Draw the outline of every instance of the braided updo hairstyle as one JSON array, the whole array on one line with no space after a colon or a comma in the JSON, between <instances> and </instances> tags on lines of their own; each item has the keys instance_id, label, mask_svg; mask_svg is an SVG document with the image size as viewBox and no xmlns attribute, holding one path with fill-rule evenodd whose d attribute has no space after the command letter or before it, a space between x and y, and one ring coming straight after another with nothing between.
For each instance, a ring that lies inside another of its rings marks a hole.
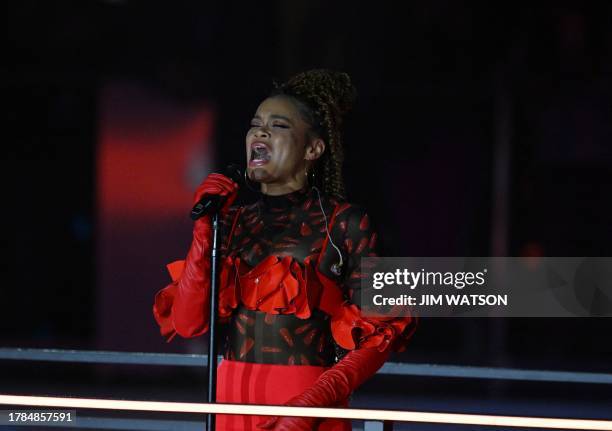
<instances>
[{"instance_id":1,"label":"braided updo hairstyle","mask_svg":"<svg viewBox=\"0 0 612 431\"><path fill-rule=\"evenodd\" d=\"M325 193L345 199L345 189L342 174L342 167L344 158L343 143L341 130L344 116L353 106L356 96L356 91L351 82L349 74L323 69L317 69L300 73L281 85L277 84L269 97L282 96L292 98L304 120L312 127L309 133L324 140L326 144L326 148L322 155L314 164L314 176L315 180Z\"/></svg>"}]
</instances>

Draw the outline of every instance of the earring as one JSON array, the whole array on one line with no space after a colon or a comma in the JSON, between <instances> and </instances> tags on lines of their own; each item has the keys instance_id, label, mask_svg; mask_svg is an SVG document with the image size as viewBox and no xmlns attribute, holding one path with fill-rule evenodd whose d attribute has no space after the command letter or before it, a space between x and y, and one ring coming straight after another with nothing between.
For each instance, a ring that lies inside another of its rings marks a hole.
<instances>
[{"instance_id":1,"label":"earring","mask_svg":"<svg viewBox=\"0 0 612 431\"><path fill-rule=\"evenodd\" d=\"M261 190L256 189L252 187L249 183L251 182L247 174L247 169L245 169L244 172L244 181L247 188L254 192L259 193L261 193Z\"/></svg>"}]
</instances>

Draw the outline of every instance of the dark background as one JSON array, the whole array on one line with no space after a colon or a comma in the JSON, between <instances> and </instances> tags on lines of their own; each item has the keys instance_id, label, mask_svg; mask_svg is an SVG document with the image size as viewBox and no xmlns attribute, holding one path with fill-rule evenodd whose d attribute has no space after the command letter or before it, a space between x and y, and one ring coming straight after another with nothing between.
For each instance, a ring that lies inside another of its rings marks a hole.
<instances>
[{"instance_id":1,"label":"dark background","mask_svg":"<svg viewBox=\"0 0 612 431\"><path fill-rule=\"evenodd\" d=\"M16 2L4 16L3 117L6 124L3 149L3 230L1 346L186 352L194 339L164 344L152 319L145 344L126 337L114 346L100 343L96 327L96 155L100 88L111 80L136 82L175 104L212 103L216 110L215 138L218 167L242 158L247 121L271 87L272 80L281 81L304 69L326 67L349 72L359 92L358 105L347 121L345 174L350 200L367 206L380 225L388 256L611 256L612 249L612 6L603 2L560 2L518 7L515 2L493 2L489 5L437 0L425 2L330 2L321 1L225 2ZM408 352L393 358L400 361L612 372L612 319L606 318L522 319L424 319ZM535 405L524 400L525 392L560 414L604 417L611 393L599 387L478 383L471 394L462 383L407 378L398 391L440 401L442 393L454 400L439 405L462 410L460 399L489 400L499 411L524 413ZM152 380L177 384L177 393L159 391L159 400L185 396L191 377L188 371L99 369L72 367L74 384L103 378L140 388ZM7 388L33 393L54 392L52 377L35 381L23 380ZM29 365L4 362L6 373L30 373ZM568 402L582 399L576 410L565 410L552 400ZM380 377L369 384L372 392L387 385ZM56 367L45 375L68 377ZM434 406L413 401L403 408ZM148 286L151 303L158 286ZM114 395L99 388L101 397ZM130 302L129 294L116 299Z\"/></svg>"}]
</instances>

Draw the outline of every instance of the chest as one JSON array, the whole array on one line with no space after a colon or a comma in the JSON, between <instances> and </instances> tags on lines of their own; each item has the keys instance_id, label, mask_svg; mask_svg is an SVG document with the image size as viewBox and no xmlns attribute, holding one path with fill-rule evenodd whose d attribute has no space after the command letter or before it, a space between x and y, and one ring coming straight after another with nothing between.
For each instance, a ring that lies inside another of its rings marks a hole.
<instances>
[{"instance_id":1,"label":"chest","mask_svg":"<svg viewBox=\"0 0 612 431\"><path fill-rule=\"evenodd\" d=\"M230 241L230 253L234 256L238 256L247 264L254 266L270 255L283 256L289 255L302 262L309 256L319 254L322 250L325 239L327 235L326 225L329 221L328 216L318 207L303 207L263 211L257 207L244 212L239 217Z\"/></svg>"}]
</instances>

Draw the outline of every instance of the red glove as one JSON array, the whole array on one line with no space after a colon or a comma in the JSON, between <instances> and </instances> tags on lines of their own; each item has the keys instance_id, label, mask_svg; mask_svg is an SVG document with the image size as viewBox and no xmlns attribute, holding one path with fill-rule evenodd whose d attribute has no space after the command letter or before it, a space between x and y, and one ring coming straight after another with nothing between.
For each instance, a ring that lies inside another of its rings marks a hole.
<instances>
[{"instance_id":1,"label":"red glove","mask_svg":"<svg viewBox=\"0 0 612 431\"><path fill-rule=\"evenodd\" d=\"M215 173L211 173L195 191L193 205L197 204L204 196L212 196L217 195L226 197L225 203L220 210L220 216L225 215L237 197L238 185L231 179L221 174ZM200 234L206 234L206 238L210 238L210 225L211 221L209 216L203 216L195 222L194 231L201 238Z\"/></svg>"},{"instance_id":2,"label":"red glove","mask_svg":"<svg viewBox=\"0 0 612 431\"><path fill-rule=\"evenodd\" d=\"M350 351L336 364L330 369L324 372L310 388L288 401L285 405L295 407L333 407L343 403L351 393L355 389L377 372L387 359L391 349L386 349L383 353L374 348L363 348ZM320 418L280 417L275 416L258 424L259 428L277 431L311 431L324 419Z\"/></svg>"},{"instance_id":3,"label":"red glove","mask_svg":"<svg viewBox=\"0 0 612 431\"><path fill-rule=\"evenodd\" d=\"M210 293L210 278L211 219L208 215L200 218L194 223L193 239L180 277L171 284L159 292L155 297L154 316L162 328L170 326L180 335L185 338L194 337L202 334L208 330L209 323ZM226 196L226 200L220 211L221 216L226 213L236 197L238 188L237 184L223 174L211 173L197 189L194 196L194 205L203 197L207 195L215 195ZM166 322L171 318L171 325Z\"/></svg>"}]
</instances>

